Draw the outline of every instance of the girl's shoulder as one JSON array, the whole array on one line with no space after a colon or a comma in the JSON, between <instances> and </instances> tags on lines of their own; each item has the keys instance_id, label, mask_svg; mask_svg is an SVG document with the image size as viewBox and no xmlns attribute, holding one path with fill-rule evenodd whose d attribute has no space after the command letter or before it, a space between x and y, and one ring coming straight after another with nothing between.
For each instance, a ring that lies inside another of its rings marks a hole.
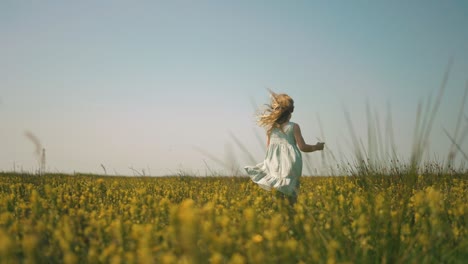
<instances>
[{"instance_id":1,"label":"girl's shoulder","mask_svg":"<svg viewBox=\"0 0 468 264\"><path fill-rule=\"evenodd\" d=\"M289 131L293 131L294 128L297 124L293 122L290 122L290 121L285 125L285 129Z\"/></svg>"},{"instance_id":2,"label":"girl's shoulder","mask_svg":"<svg viewBox=\"0 0 468 264\"><path fill-rule=\"evenodd\" d=\"M298 125L298 124L294 122L290 122L289 121L288 126L292 128Z\"/></svg>"}]
</instances>

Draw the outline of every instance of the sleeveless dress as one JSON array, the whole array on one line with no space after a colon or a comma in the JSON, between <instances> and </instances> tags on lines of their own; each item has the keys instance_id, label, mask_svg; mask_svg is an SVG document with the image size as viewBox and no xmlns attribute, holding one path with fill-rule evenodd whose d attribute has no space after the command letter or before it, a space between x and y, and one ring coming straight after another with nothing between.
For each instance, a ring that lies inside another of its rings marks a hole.
<instances>
[{"instance_id":1,"label":"sleeveless dress","mask_svg":"<svg viewBox=\"0 0 468 264\"><path fill-rule=\"evenodd\" d=\"M296 144L293 127L296 124L290 121L281 128L283 129L275 128L271 131L270 139L270 143L267 150L265 160L261 163L254 166L247 166L244 168L252 180L254 182L264 189L269 190L273 188L289 196L296 197L298 193L299 185L299 178L302 173L302 155Z\"/></svg>"}]
</instances>

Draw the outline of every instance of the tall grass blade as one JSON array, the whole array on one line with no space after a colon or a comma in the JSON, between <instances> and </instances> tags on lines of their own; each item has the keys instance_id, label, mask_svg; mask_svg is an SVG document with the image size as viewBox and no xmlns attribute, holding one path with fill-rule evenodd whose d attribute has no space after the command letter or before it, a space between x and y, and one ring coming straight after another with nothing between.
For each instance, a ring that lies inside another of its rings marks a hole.
<instances>
[{"instance_id":1,"label":"tall grass blade","mask_svg":"<svg viewBox=\"0 0 468 264\"><path fill-rule=\"evenodd\" d=\"M317 113L316 115L317 121L319 125L321 141L319 138L319 141L327 142L325 137L321 120L319 114ZM322 150L320 154L321 154L322 166L322 170L328 167L327 157L326 156L325 150L326 149ZM328 148L327 146L326 148Z\"/></svg>"},{"instance_id":2,"label":"tall grass blade","mask_svg":"<svg viewBox=\"0 0 468 264\"><path fill-rule=\"evenodd\" d=\"M266 145L264 139L263 141L257 130L254 130L254 134L259 145L262 151L263 150L265 153L266 149ZM259 109L257 104L254 98L252 97L250 97L250 102L254 112L258 113Z\"/></svg>"},{"instance_id":3,"label":"tall grass blade","mask_svg":"<svg viewBox=\"0 0 468 264\"><path fill-rule=\"evenodd\" d=\"M396 148L395 140L394 136L393 121L391 113L391 106L389 102L387 105L387 118L386 127L388 144L390 144L388 146L390 149L392 159L395 160L397 159Z\"/></svg>"},{"instance_id":4,"label":"tall grass blade","mask_svg":"<svg viewBox=\"0 0 468 264\"><path fill-rule=\"evenodd\" d=\"M197 151L217 164L226 169L230 169L230 166L226 163L220 159L213 155L207 151L199 147L193 146L193 149Z\"/></svg>"},{"instance_id":5,"label":"tall grass blade","mask_svg":"<svg viewBox=\"0 0 468 264\"><path fill-rule=\"evenodd\" d=\"M450 135L446 129L444 127L444 132L450 140L452 143L464 157L468 162L468 155L461 149L460 145L456 143L455 139L451 136Z\"/></svg>"},{"instance_id":6,"label":"tall grass blade","mask_svg":"<svg viewBox=\"0 0 468 264\"><path fill-rule=\"evenodd\" d=\"M235 154L234 153L231 143L226 143L225 146L225 157L226 163L228 166L228 172L231 175L235 176L240 174L239 167L240 167Z\"/></svg>"},{"instance_id":7,"label":"tall grass blade","mask_svg":"<svg viewBox=\"0 0 468 264\"><path fill-rule=\"evenodd\" d=\"M453 138L458 141L458 137L460 128L462 121L466 100L468 92L468 81L467 81L465 86L464 95L463 95L457 120ZM447 160L448 160L448 164L447 162L448 167L452 166L456 155L456 147L454 143L453 142L450 148ZM461 137L463 138L464 137L464 133L462 133Z\"/></svg>"},{"instance_id":8,"label":"tall grass blade","mask_svg":"<svg viewBox=\"0 0 468 264\"><path fill-rule=\"evenodd\" d=\"M411 159L411 170L415 173L418 169L421 161L423 157L424 153L428 147L428 141L430 134L432 130L433 123L437 114L442 99L447 86L448 81L453 60L451 59L448 64L445 72L443 78L438 94L433 105L430 98L427 106L428 114L424 115L422 126L420 131L418 131L417 138L415 138L415 142L418 147L413 151Z\"/></svg>"},{"instance_id":9,"label":"tall grass blade","mask_svg":"<svg viewBox=\"0 0 468 264\"><path fill-rule=\"evenodd\" d=\"M348 128L350 131L352 143L354 147L355 158L357 159L356 163L360 164L364 162L364 160L361 149L358 137L356 135L354 127L351 120L349 112L345 109L344 111L345 117L348 127Z\"/></svg>"},{"instance_id":10,"label":"tall grass blade","mask_svg":"<svg viewBox=\"0 0 468 264\"><path fill-rule=\"evenodd\" d=\"M209 173L205 173L206 175L215 176L216 176L216 175L209 165L208 164L205 159L203 159L204 165L205 163L205 167L207 171L208 172L210 173L208 174Z\"/></svg>"},{"instance_id":11,"label":"tall grass blade","mask_svg":"<svg viewBox=\"0 0 468 264\"><path fill-rule=\"evenodd\" d=\"M231 132L229 132L231 138L233 139L237 146L243 153L247 158L249 163L252 164L253 164L256 162L254 157L245 145Z\"/></svg>"},{"instance_id":12,"label":"tall grass blade","mask_svg":"<svg viewBox=\"0 0 468 264\"><path fill-rule=\"evenodd\" d=\"M266 139L265 141L263 140L262 139L260 135L257 130L254 130L254 134L261 150L263 150L263 152L266 152Z\"/></svg>"},{"instance_id":13,"label":"tall grass blade","mask_svg":"<svg viewBox=\"0 0 468 264\"><path fill-rule=\"evenodd\" d=\"M306 169L309 175L312 176L313 174L312 164L312 160L311 156L306 153L304 156L305 157L304 162L305 160L304 164L305 162Z\"/></svg>"},{"instance_id":14,"label":"tall grass blade","mask_svg":"<svg viewBox=\"0 0 468 264\"><path fill-rule=\"evenodd\" d=\"M373 122L372 114L371 113L370 106L368 101L366 101L366 108L367 128L367 139L368 143L367 148L367 153L366 157L368 158L368 162L371 169L373 170L375 166L375 162L376 152L375 148L376 146L374 129L375 125Z\"/></svg>"},{"instance_id":15,"label":"tall grass blade","mask_svg":"<svg viewBox=\"0 0 468 264\"><path fill-rule=\"evenodd\" d=\"M421 119L423 103L421 100L418 103L416 117L414 130L413 135L413 142L412 151L411 162L411 167L415 167L416 165L416 158L413 153L419 153L420 151L420 141L419 136L421 128Z\"/></svg>"},{"instance_id":16,"label":"tall grass blade","mask_svg":"<svg viewBox=\"0 0 468 264\"><path fill-rule=\"evenodd\" d=\"M327 146L326 146L322 152L324 155L323 159L324 157L327 161L327 164L330 165L328 162L331 158L334 162L338 162L334 154L329 145ZM321 120L320 116L317 112L317 118L319 126L320 132L321 141L326 142L327 142L327 137L326 139L325 133L323 127L324 127Z\"/></svg>"},{"instance_id":17,"label":"tall grass blade","mask_svg":"<svg viewBox=\"0 0 468 264\"><path fill-rule=\"evenodd\" d=\"M458 140L454 138L454 139L458 146L463 146L463 144L468 135L468 117L465 116L464 119L467 122L464 127L461 133L460 134L460 138ZM454 151L452 159L454 161L456 157L457 151ZM455 147L457 148L456 144ZM452 163L451 165L453 165Z\"/></svg>"}]
</instances>

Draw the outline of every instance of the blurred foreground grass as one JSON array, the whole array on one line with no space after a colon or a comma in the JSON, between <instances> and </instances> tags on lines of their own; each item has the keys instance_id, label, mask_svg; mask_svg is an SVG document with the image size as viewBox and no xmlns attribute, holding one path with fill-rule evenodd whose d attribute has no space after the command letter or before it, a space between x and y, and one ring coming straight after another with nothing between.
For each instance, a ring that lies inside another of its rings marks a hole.
<instances>
[{"instance_id":1,"label":"blurred foreground grass","mask_svg":"<svg viewBox=\"0 0 468 264\"><path fill-rule=\"evenodd\" d=\"M292 208L274 194L260 189L246 177L179 177L151 178L52 175L36 176L3 173L0 177L0 263L416 263L461 263L468 259L468 181L467 174L439 174L415 175L411 185L398 176L364 177L303 177L301 183L301 193L297 204Z\"/></svg>"}]
</instances>

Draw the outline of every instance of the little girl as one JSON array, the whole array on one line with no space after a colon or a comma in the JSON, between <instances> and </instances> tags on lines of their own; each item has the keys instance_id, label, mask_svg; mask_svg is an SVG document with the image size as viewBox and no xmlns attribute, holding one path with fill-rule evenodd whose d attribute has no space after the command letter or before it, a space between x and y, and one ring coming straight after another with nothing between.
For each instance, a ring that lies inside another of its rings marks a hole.
<instances>
[{"instance_id":1,"label":"little girl","mask_svg":"<svg viewBox=\"0 0 468 264\"><path fill-rule=\"evenodd\" d=\"M302 173L302 155L300 151L309 152L323 150L325 143L318 143L315 145L309 145L305 143L299 125L289 121L294 110L294 102L291 97L286 94L276 94L270 91L271 95L271 104L267 105L267 109L259 116L258 124L267 129L267 153L264 161L256 166L246 166L245 169L253 181L263 188L267 190L274 188L288 197L291 204L296 203L299 187L299 178Z\"/></svg>"}]
</instances>

